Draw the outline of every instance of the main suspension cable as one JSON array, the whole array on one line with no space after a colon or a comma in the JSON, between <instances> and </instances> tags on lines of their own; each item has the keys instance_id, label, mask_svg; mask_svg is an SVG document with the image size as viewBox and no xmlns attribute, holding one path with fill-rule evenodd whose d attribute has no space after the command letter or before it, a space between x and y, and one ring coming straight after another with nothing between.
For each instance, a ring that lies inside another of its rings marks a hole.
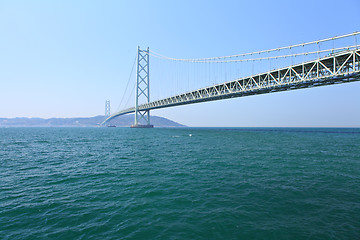
<instances>
[{"instance_id":1,"label":"main suspension cable","mask_svg":"<svg viewBox=\"0 0 360 240\"><path fill-rule=\"evenodd\" d=\"M117 109L118 110L119 110L123 102L125 96L125 92L126 93L131 79L133 72L137 57L137 54L136 54L132 67L130 74L130 75L127 82L126 87L123 94L119 105Z\"/></svg>"},{"instance_id":2,"label":"main suspension cable","mask_svg":"<svg viewBox=\"0 0 360 240\"><path fill-rule=\"evenodd\" d=\"M238 59L228 60L206 60L186 59L177 59L168 57L158 54L157 55L149 53L151 56L159 58L171 60L176 61L182 61L198 63L218 63L239 62L245 62L256 61L265 60L276 59L292 57L307 55L318 54L326 52L331 52L335 50L349 50L354 49L358 47L360 47L360 45L353 45L351 46L343 47L327 49L325 50L319 50L310 52L300 53L296 53L284 55L267 57L257 58Z\"/></svg>"},{"instance_id":3,"label":"main suspension cable","mask_svg":"<svg viewBox=\"0 0 360 240\"><path fill-rule=\"evenodd\" d=\"M233 55L217 57L204 58L186 59L179 59L165 56L154 51L150 50L149 49L149 53L150 51L152 56L165 59L177 61L198 62L203 62L203 61L224 59L231 58L240 57L259 54L264 53L268 53L276 51L278 51L286 49L290 49L302 46L305 46L313 44L318 44L322 42L330 41L338 39L345 38L351 36L355 36L355 37L360 34L360 32L358 31L353 33L348 34L320 40L305 43L299 44L283 47L266 50L259 51L247 53ZM357 44L356 45L358 48Z\"/></svg>"}]
</instances>

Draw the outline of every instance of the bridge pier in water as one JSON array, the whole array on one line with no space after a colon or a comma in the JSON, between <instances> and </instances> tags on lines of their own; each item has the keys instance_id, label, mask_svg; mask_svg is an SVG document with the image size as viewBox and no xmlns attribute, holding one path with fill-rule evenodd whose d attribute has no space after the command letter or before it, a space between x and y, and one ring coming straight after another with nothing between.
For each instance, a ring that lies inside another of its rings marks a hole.
<instances>
[{"instance_id":1,"label":"bridge pier in water","mask_svg":"<svg viewBox=\"0 0 360 240\"><path fill-rule=\"evenodd\" d=\"M153 128L153 125L150 124L150 110L143 110L139 109L139 99L141 98L146 100L146 103L150 103L149 79L149 48L146 50L142 50L138 46L137 67L136 87L135 100L135 120L133 125L131 125L131 128Z\"/></svg>"}]
</instances>

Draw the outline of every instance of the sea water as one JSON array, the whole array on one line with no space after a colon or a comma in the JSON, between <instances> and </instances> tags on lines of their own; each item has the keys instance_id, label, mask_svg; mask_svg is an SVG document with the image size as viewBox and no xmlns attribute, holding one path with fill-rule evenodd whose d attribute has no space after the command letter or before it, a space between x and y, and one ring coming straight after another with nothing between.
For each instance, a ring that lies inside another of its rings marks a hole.
<instances>
[{"instance_id":1,"label":"sea water","mask_svg":"<svg viewBox=\"0 0 360 240\"><path fill-rule=\"evenodd\" d=\"M0 128L0 239L219 239L360 239L360 129L290 128L188 128L166 129L90 128Z\"/></svg>"}]
</instances>

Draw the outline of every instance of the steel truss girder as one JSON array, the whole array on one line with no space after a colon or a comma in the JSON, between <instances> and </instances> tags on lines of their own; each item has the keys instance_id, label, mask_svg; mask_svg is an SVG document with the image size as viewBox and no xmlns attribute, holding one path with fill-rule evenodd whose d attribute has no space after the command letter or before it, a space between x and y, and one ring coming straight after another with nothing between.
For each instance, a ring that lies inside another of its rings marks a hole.
<instances>
[{"instance_id":1,"label":"steel truss girder","mask_svg":"<svg viewBox=\"0 0 360 240\"><path fill-rule=\"evenodd\" d=\"M244 78L204 88L152 102L138 106L142 109L155 109L179 105L237 97L289 90L334 84L360 80L360 50L351 50L337 55L333 55L296 65L291 66Z\"/></svg>"},{"instance_id":2,"label":"steel truss girder","mask_svg":"<svg viewBox=\"0 0 360 240\"><path fill-rule=\"evenodd\" d=\"M360 50L357 49L328 56L318 59L263 73L203 88L177 95L144 104L138 106L138 111L146 111L174 106L231 98L268 93L321 86L356 81L360 81ZM134 112L136 108L129 108L114 114L109 117L106 121L118 116L129 113Z\"/></svg>"}]
</instances>

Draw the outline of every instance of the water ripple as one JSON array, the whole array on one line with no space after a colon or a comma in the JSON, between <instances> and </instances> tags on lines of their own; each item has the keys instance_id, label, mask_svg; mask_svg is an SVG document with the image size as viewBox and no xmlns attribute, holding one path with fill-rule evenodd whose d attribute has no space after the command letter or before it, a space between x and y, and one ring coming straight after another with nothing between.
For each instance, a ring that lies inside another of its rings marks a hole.
<instances>
[{"instance_id":1,"label":"water ripple","mask_svg":"<svg viewBox=\"0 0 360 240\"><path fill-rule=\"evenodd\" d=\"M117 128L105 128L10 128L0 130L0 239L201 239L360 239L360 137L358 129L163 129L138 130Z\"/></svg>"}]
</instances>

